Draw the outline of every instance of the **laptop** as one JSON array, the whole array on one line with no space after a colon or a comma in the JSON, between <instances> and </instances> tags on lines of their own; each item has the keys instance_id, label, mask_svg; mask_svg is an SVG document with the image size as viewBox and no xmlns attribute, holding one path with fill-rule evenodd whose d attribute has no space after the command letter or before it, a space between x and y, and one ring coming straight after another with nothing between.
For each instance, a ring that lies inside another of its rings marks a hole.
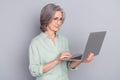
<instances>
[{"instance_id":1,"label":"laptop","mask_svg":"<svg viewBox=\"0 0 120 80\"><path fill-rule=\"evenodd\" d=\"M67 60L69 61L77 61L82 60L87 58L90 52L93 52L95 57L97 55L98 55L100 51L102 45L106 34L106 31L101 31L97 32L91 32L89 35L86 46L84 52L84 54L80 54L77 56L75 56L70 59Z\"/></svg>"}]
</instances>

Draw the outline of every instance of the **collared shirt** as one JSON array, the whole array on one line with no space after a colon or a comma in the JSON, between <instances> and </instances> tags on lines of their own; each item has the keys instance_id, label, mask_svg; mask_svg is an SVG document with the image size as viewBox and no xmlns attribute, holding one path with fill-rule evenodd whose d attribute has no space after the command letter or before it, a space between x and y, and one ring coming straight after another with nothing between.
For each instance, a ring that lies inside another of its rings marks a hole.
<instances>
[{"instance_id":1,"label":"collared shirt","mask_svg":"<svg viewBox=\"0 0 120 80\"><path fill-rule=\"evenodd\" d=\"M29 50L29 59L30 63L29 65L29 69L32 75L32 76L36 77L36 80L68 80L68 62L66 61L63 62L58 64L53 68L47 72L45 73L42 72L43 68L43 65L49 62L54 60L55 59L59 56L61 52L69 51L68 44L68 43L67 39L63 36L59 34L56 34L55 42L54 44L50 38L49 40L49 38L46 34L42 32L43 33L41 33L36 37L33 39L30 45Z\"/></svg>"}]
</instances>

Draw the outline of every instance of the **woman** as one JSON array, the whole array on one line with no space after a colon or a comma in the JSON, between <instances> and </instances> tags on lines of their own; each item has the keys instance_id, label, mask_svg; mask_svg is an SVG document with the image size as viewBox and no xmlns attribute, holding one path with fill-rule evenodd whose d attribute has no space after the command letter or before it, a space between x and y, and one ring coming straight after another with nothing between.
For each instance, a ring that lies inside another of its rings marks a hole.
<instances>
[{"instance_id":1,"label":"woman","mask_svg":"<svg viewBox=\"0 0 120 80\"><path fill-rule=\"evenodd\" d=\"M42 32L36 37L33 39L30 45L29 52L29 57L30 61L29 68L32 75L32 76L36 77L36 80L68 80L68 74L67 72L69 68L71 69L75 69L80 63L85 62L90 62L93 58L93 53L90 53L90 54L86 60L82 61L75 61L69 62L71 61L66 61L63 59L70 59L72 56L73 55L69 52L68 43L67 39L62 35L57 33L57 32L64 21L64 14L63 10L60 6L53 4L47 4L41 11L40 20L40 24L41 24L40 28Z\"/></svg>"}]
</instances>

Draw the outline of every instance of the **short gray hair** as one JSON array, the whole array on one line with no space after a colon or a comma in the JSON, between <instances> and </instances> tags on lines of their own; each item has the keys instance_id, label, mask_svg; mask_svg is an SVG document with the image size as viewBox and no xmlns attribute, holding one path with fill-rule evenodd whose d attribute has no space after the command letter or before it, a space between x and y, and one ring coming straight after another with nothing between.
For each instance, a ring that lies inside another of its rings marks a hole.
<instances>
[{"instance_id":1,"label":"short gray hair","mask_svg":"<svg viewBox=\"0 0 120 80\"><path fill-rule=\"evenodd\" d=\"M46 30L47 25L50 23L54 16L56 11L61 11L62 15L62 23L63 23L65 18L65 14L62 8L58 5L56 5L52 3L48 4L42 8L40 16L40 28L42 32L45 32Z\"/></svg>"}]
</instances>

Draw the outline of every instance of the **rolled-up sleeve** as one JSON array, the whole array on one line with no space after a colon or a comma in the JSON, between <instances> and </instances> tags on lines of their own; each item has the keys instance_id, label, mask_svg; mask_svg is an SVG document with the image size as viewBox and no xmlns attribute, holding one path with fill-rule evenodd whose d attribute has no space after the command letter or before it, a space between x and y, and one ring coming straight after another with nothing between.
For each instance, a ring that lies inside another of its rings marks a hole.
<instances>
[{"instance_id":1,"label":"rolled-up sleeve","mask_svg":"<svg viewBox=\"0 0 120 80\"><path fill-rule=\"evenodd\" d=\"M35 43L31 43L30 47L29 48L29 68L31 75L35 77L40 76L43 74L43 64L41 63L41 59L40 54L38 50L37 45Z\"/></svg>"}]
</instances>

